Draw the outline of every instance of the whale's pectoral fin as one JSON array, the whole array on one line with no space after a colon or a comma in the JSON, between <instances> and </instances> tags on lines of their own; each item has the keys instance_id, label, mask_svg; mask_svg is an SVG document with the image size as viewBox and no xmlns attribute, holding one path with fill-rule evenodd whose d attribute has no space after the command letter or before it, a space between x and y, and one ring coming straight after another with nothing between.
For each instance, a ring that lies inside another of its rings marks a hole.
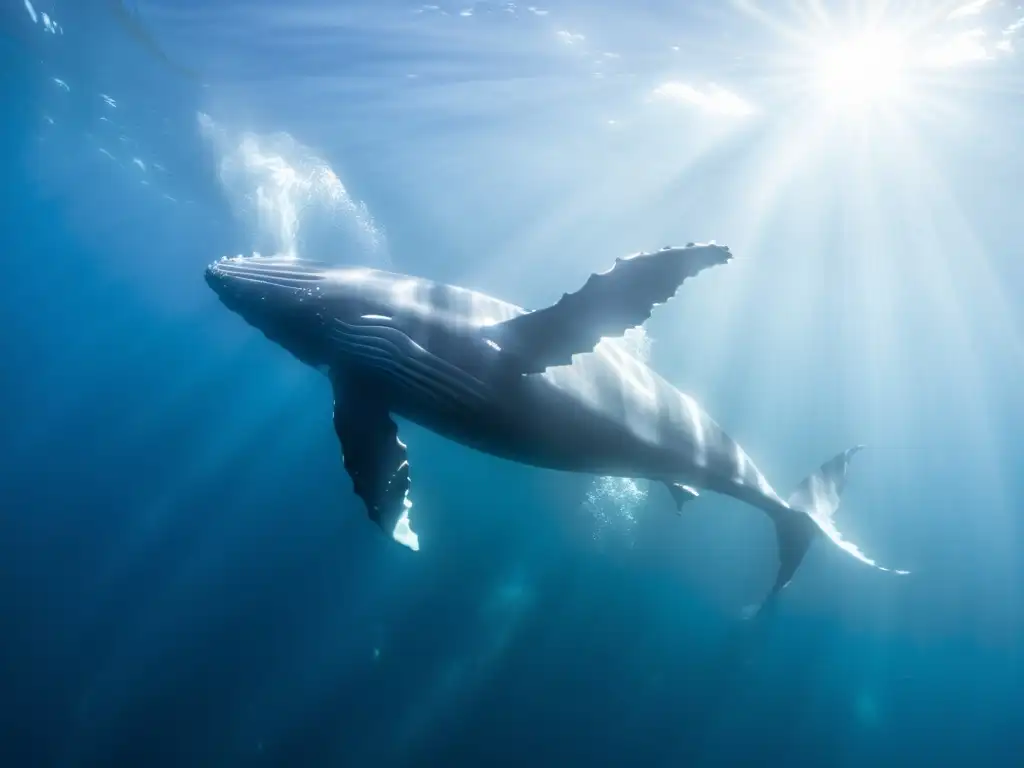
<instances>
[{"instance_id":1,"label":"whale's pectoral fin","mask_svg":"<svg viewBox=\"0 0 1024 768\"><path fill-rule=\"evenodd\" d=\"M388 409L372 391L356 382L341 382L334 379L334 428L341 444L344 465L352 480L355 493L363 500L370 518L395 540L414 550L418 550L418 536L411 530L408 512L412 505L408 498L410 480L406 446L398 439L397 426L391 417Z\"/></svg>"},{"instance_id":2,"label":"whale's pectoral fin","mask_svg":"<svg viewBox=\"0 0 1024 768\"><path fill-rule=\"evenodd\" d=\"M481 329L488 341L499 346L511 369L522 374L541 373L548 367L571 364L572 355L592 352L603 337L619 337L631 328L642 325L650 316L654 307L671 299L686 278L694 276L707 267L726 263L733 257L726 246L691 244L685 247L668 247L658 251L617 259L614 266L606 272L592 275L578 292L565 295L554 305Z\"/></svg>"},{"instance_id":3,"label":"whale's pectoral fin","mask_svg":"<svg viewBox=\"0 0 1024 768\"><path fill-rule=\"evenodd\" d=\"M686 503L698 497L699 493L693 488L689 486L676 483L665 482L665 484L669 491L676 505L678 513L682 513L683 507Z\"/></svg>"}]
</instances>

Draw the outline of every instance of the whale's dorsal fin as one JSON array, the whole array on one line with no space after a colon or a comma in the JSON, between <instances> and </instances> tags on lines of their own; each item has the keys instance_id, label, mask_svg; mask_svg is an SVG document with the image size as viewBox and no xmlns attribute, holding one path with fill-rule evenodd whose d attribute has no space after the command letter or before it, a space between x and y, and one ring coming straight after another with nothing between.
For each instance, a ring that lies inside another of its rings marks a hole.
<instances>
[{"instance_id":1,"label":"whale's dorsal fin","mask_svg":"<svg viewBox=\"0 0 1024 768\"><path fill-rule=\"evenodd\" d=\"M592 352L603 337L619 337L631 328L641 325L649 318L654 307L672 298L684 280L711 266L726 263L733 258L728 248L711 244L690 244L685 247L667 247L657 251L618 259L610 270L592 275L578 291L566 294L553 305L483 329L488 341L500 346L511 368L522 374L541 373L548 367L571 364L573 355Z\"/></svg>"},{"instance_id":2,"label":"whale's dorsal fin","mask_svg":"<svg viewBox=\"0 0 1024 768\"><path fill-rule=\"evenodd\" d=\"M412 505L408 498L410 479L406 447L398 437L397 426L391 417L388 408L371 386L353 377L332 373L331 378L334 394L334 428L341 444L344 465L352 480L355 493L363 500L369 516L390 537L414 550L418 550L418 537L410 528L408 510Z\"/></svg>"}]
</instances>

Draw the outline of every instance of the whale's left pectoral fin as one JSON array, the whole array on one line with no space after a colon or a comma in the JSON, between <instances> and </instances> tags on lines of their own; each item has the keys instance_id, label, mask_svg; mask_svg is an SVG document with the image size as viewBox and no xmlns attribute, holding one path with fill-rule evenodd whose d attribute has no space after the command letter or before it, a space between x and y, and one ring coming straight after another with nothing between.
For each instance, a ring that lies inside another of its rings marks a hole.
<instances>
[{"instance_id":1,"label":"whale's left pectoral fin","mask_svg":"<svg viewBox=\"0 0 1024 768\"><path fill-rule=\"evenodd\" d=\"M500 347L510 368L521 374L541 373L548 367L571 364L573 355L592 352L603 337L619 337L631 328L642 325L650 316L654 307L671 299L685 280L712 266L726 263L733 258L728 248L712 244L691 244L685 247L667 247L658 251L617 259L614 266L606 272L592 275L578 292L565 295L553 305L482 329L487 341Z\"/></svg>"},{"instance_id":2,"label":"whale's left pectoral fin","mask_svg":"<svg viewBox=\"0 0 1024 768\"><path fill-rule=\"evenodd\" d=\"M363 500L369 516L388 536L415 551L419 549L418 538L410 527L409 510L412 505L408 497L410 487L409 464L405 445L398 437L398 429L386 405L368 388L354 383L334 380L334 428L341 444L344 466L352 480L355 493Z\"/></svg>"}]
</instances>

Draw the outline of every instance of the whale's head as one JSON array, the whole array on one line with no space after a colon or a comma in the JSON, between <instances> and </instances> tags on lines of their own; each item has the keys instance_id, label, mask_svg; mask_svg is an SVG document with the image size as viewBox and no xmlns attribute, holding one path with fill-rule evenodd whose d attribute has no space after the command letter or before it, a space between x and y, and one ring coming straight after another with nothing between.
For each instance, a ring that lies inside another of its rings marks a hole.
<instances>
[{"instance_id":1,"label":"whale's head","mask_svg":"<svg viewBox=\"0 0 1024 768\"><path fill-rule=\"evenodd\" d=\"M205 280L226 306L304 362L315 367L331 365L338 351L332 341L332 331L337 321L381 311L381 304L387 294L378 288L384 274L367 269L341 268L317 262L282 256L221 258L209 265L205 273Z\"/></svg>"}]
</instances>

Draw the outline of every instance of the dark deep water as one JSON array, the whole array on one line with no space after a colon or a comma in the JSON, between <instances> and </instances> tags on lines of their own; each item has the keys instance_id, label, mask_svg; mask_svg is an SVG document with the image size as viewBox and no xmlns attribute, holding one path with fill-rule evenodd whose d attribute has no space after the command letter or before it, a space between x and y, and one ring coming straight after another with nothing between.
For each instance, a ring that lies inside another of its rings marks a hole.
<instances>
[{"instance_id":1,"label":"dark deep water","mask_svg":"<svg viewBox=\"0 0 1024 768\"><path fill-rule=\"evenodd\" d=\"M443 20L405 3L141 3L129 7L154 35L141 42L108 3L5 3L0 9L1 173L0 386L0 766L18 766L1013 765L1024 759L1021 581L1023 315L1020 58L994 59L942 89L943 120L914 122L916 155L875 141L855 162L823 140L818 159L769 184L751 170L794 125L764 117L719 135L695 117L655 130L662 115L629 96L669 67L651 52L680 42L699 59L719 37L757 53L750 22L716 4L558 5L506 14L534 26L499 28L495 3L453 5ZM529 469L477 455L405 423L422 551L414 554L383 538L351 491L331 426L329 386L223 308L201 279L204 264L224 254L290 247L470 285L528 306L543 306L628 251L714 237L750 259L690 284L649 322L654 367L701 402L744 445L782 494L832 453L860 441L876 447L855 460L839 526L880 563L913 571L905 577L874 571L819 541L774 613L754 624L739 617L770 585L776 560L770 526L762 514L708 494L677 518L663 488L638 501L630 487ZM538 46L583 43L560 34L576 24L592 29L622 70L597 81L582 63ZM776 79L758 80L757 65L715 68L705 61L700 71L753 96L779 101ZM301 188L320 171L294 143L316 147L341 177ZM637 119L612 136L602 125L614 109ZM755 211L751 183L773 191L777 202ZM995 41L1014 19L983 16ZM691 142L702 149L686 158L671 151ZM479 23L472 36L441 25ZM298 241L287 207L297 201Z\"/></svg>"}]
</instances>

